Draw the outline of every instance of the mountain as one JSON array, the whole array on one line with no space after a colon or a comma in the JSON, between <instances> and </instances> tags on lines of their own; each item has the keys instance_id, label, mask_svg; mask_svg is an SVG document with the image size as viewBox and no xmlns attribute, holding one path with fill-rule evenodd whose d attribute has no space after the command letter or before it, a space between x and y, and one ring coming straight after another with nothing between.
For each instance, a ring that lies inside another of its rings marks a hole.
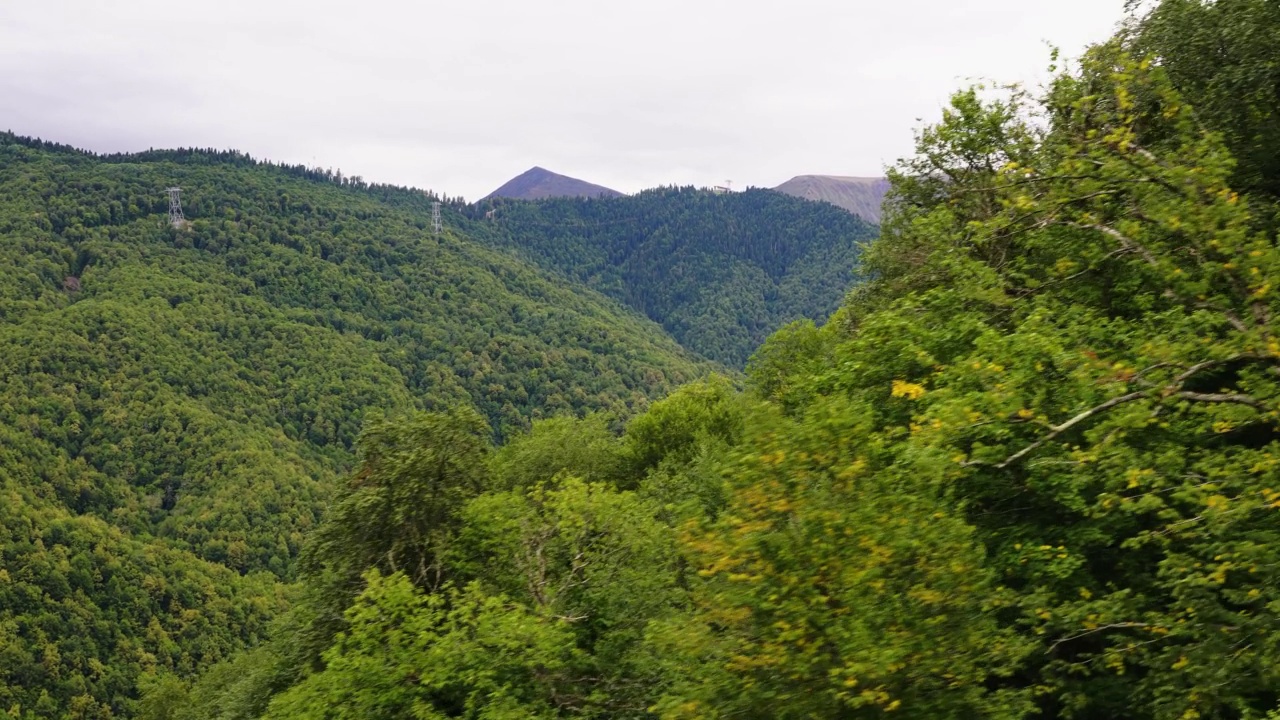
<instances>
[{"instance_id":1,"label":"mountain","mask_svg":"<svg viewBox=\"0 0 1280 720\"><path fill-rule=\"evenodd\" d=\"M881 216L881 205L889 186L887 179L880 177L857 177L822 175L799 175L773 189L779 192L809 200L828 202L855 214L870 222L879 224Z\"/></svg>"},{"instance_id":2,"label":"mountain","mask_svg":"<svg viewBox=\"0 0 1280 720\"><path fill-rule=\"evenodd\" d=\"M146 673L191 674L258 639L287 602L282 582L292 578L302 538L319 521L341 479L357 461L356 440L370 422L461 405L475 408L490 442L545 416L605 411L624 418L677 385L715 368L680 347L655 324L607 298L449 230L437 237L430 230L430 200L421 193L254 161L237 153L189 150L102 157L5 134L0 136L0 369L0 708L17 717L130 717L136 712L137 682ZM187 222L175 229L168 221L165 187L180 186ZM445 203L449 227L466 225L457 202Z\"/></svg>"},{"instance_id":3,"label":"mountain","mask_svg":"<svg viewBox=\"0 0 1280 720\"><path fill-rule=\"evenodd\" d=\"M481 218L493 211L491 220L474 229L474 235L620 300L660 324L688 349L731 366L741 367L768 334L792 320L807 318L820 321L833 311L851 284L860 244L874 237L877 228L831 205L808 202L765 189L721 194L690 188L661 188L629 196L594 199L557 198L530 202L492 201L474 210Z\"/></svg>"},{"instance_id":4,"label":"mountain","mask_svg":"<svg viewBox=\"0 0 1280 720\"><path fill-rule=\"evenodd\" d=\"M515 177L482 199L503 198L533 200L555 197L615 197L623 195L618 191L552 172L537 166Z\"/></svg>"}]
</instances>

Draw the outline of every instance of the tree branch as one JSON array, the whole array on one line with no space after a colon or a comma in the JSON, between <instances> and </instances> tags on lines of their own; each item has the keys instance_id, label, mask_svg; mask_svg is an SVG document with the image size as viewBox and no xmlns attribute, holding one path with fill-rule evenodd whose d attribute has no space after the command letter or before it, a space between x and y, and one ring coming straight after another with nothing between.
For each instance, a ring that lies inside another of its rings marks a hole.
<instances>
[{"instance_id":1,"label":"tree branch","mask_svg":"<svg viewBox=\"0 0 1280 720\"><path fill-rule=\"evenodd\" d=\"M1188 391L1181 391L1176 393L1176 397L1197 402L1218 403L1230 403L1241 404L1260 409L1265 407L1263 403L1247 395L1230 393L1203 393Z\"/></svg>"},{"instance_id":2,"label":"tree branch","mask_svg":"<svg viewBox=\"0 0 1280 720\"><path fill-rule=\"evenodd\" d=\"M1154 255L1141 244L1112 227L1098 223L1064 222L1060 224L1072 227L1097 231L1107 235L1120 242L1122 246L1130 250L1141 254L1148 264L1154 267L1158 267L1158 261Z\"/></svg>"},{"instance_id":3,"label":"tree branch","mask_svg":"<svg viewBox=\"0 0 1280 720\"><path fill-rule=\"evenodd\" d=\"M1203 370L1213 367L1228 364L1245 360L1269 360L1274 362L1276 358L1255 353L1241 353L1222 359L1204 361L1192 366L1185 371L1174 380L1173 384L1177 386L1183 385L1192 377Z\"/></svg>"},{"instance_id":4,"label":"tree branch","mask_svg":"<svg viewBox=\"0 0 1280 720\"><path fill-rule=\"evenodd\" d=\"M1113 398L1082 412L1062 423L1051 428L1049 433L994 466L1003 469L1016 462L1049 441L1078 424L1102 412L1119 405L1146 397L1145 391L1135 391L1124 395Z\"/></svg>"},{"instance_id":5,"label":"tree branch","mask_svg":"<svg viewBox=\"0 0 1280 720\"><path fill-rule=\"evenodd\" d=\"M1045 651L1046 654L1052 653L1059 645L1097 633L1109 630L1131 628L1143 628L1150 627L1149 623L1133 622L1121 622L1102 626L1071 636L1059 638L1050 645Z\"/></svg>"},{"instance_id":6,"label":"tree branch","mask_svg":"<svg viewBox=\"0 0 1280 720\"><path fill-rule=\"evenodd\" d=\"M1264 403L1248 395L1236 393L1205 393L1178 389L1197 374L1207 369L1244 360L1271 360L1272 358L1254 353L1242 353L1227 358L1203 361L1186 369L1164 388L1164 394L1193 402L1241 404L1261 410L1267 408ZM1080 413L1064 422L1050 428L1050 432L994 466L999 469L1006 468L1074 426L1100 413L1122 404L1145 397L1151 390L1135 391L1113 398ZM1170 367L1171 363L1157 363L1137 373L1129 382L1140 381L1150 387L1154 385L1142 379L1144 374L1163 367ZM964 467L989 464L984 462L972 461L963 463Z\"/></svg>"}]
</instances>

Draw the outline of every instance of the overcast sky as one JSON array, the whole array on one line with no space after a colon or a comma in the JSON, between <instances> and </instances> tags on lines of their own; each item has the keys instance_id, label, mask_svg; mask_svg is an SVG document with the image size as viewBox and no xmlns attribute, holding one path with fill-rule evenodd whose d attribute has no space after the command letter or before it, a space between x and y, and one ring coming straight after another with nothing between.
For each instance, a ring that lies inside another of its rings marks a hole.
<instances>
[{"instance_id":1,"label":"overcast sky","mask_svg":"<svg viewBox=\"0 0 1280 720\"><path fill-rule=\"evenodd\" d=\"M661 184L775 185L797 174L881 175L883 166L910 152L916 119L935 120L950 91L974 79L1032 80L1043 76L1051 43L1070 55L1107 36L1121 17L1123 0L653 0L623 3L594 0L346 0L203 0L3 0L0 4L0 127L104 152L183 146L234 148L273 160L329 167L374 181L413 185L475 200L533 164L628 192Z\"/></svg>"}]
</instances>

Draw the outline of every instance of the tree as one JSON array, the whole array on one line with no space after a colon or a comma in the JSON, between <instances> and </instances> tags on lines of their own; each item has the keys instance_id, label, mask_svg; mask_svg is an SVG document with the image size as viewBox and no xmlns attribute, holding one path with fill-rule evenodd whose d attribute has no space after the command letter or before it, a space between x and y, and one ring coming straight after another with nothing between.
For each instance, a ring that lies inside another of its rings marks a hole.
<instances>
[{"instance_id":1,"label":"tree","mask_svg":"<svg viewBox=\"0 0 1280 720\"><path fill-rule=\"evenodd\" d=\"M477 412L465 406L438 413L424 413L405 420L374 420L361 436L362 463L331 512L327 525L318 530L308 567L314 571L327 567L344 575L359 575L372 567L391 574L402 572L423 588L437 588L448 578L442 555L459 525L459 513L467 501L483 492L490 483L486 463L491 450L489 428Z\"/></svg>"},{"instance_id":2,"label":"tree","mask_svg":"<svg viewBox=\"0 0 1280 720\"><path fill-rule=\"evenodd\" d=\"M400 573L385 578L376 571L369 571L367 588L347 612L348 628L325 655L326 668L274 699L265 718L355 720L408 717L526 718L553 717L552 710L537 693L541 677L557 674L573 657L573 646L566 628L499 597L488 597L473 586L429 596Z\"/></svg>"},{"instance_id":3,"label":"tree","mask_svg":"<svg viewBox=\"0 0 1280 720\"><path fill-rule=\"evenodd\" d=\"M1167 73L1170 81L1186 101L1195 107L1198 120L1207 128L1218 133L1237 162L1231 177L1232 188L1272 207L1280 198L1280 113L1280 67L1277 63L1277 42L1280 38L1280 8L1265 0L1163 0L1145 14L1134 14L1124 38L1127 48L1135 57L1154 57Z\"/></svg>"},{"instance_id":4,"label":"tree","mask_svg":"<svg viewBox=\"0 0 1280 720\"><path fill-rule=\"evenodd\" d=\"M1224 145L1201 127L1160 66L1131 58L1113 44L1091 50L1077 72L1060 76L1039 108L1022 96L987 104L975 92L961 93L940 126L921 134L922 154L897 175L884 238L867 259L884 274L833 321L830 369L810 377L802 391L818 398L841 395L874 403L878 433L915 474L937 477L937 492L964 512L1014 603L993 615L1040 645L1000 687L1031 689L1042 715L1074 717L1222 717L1263 712L1274 705L1276 616L1272 554L1278 530L1273 503L1277 394L1272 289L1280 255L1250 213L1250 204L1228 185L1234 165Z\"/></svg>"},{"instance_id":5,"label":"tree","mask_svg":"<svg viewBox=\"0 0 1280 720\"><path fill-rule=\"evenodd\" d=\"M530 432L512 437L492 456L491 467L497 488L517 490L528 489L542 483L547 483L563 472L595 482L617 482L622 471L623 450L614 432L610 430L607 417L597 414L581 419L563 416L534 421Z\"/></svg>"},{"instance_id":6,"label":"tree","mask_svg":"<svg viewBox=\"0 0 1280 720\"><path fill-rule=\"evenodd\" d=\"M696 618L669 624L654 634L660 653L682 669L679 682L659 706L665 718L732 718L874 717L887 712L907 718L1020 717L1027 707L1020 690L987 691L1012 673L1028 646L1008 628L1001 628L993 612L1001 602L981 546L965 519L934 492L941 469L911 462L890 447L892 433L878 434L871 409L836 397L813 405L797 420L754 421L756 429L724 470L730 481L728 505L716 518L686 532L684 540L701 581L695 585Z\"/></svg>"},{"instance_id":7,"label":"tree","mask_svg":"<svg viewBox=\"0 0 1280 720\"><path fill-rule=\"evenodd\" d=\"M460 580L428 593L401 573L383 577L376 569L366 574L367 587L346 612L347 627L324 654L324 668L273 700L267 717L295 718L468 717L480 718L573 717L645 718L664 680L640 649L649 623L679 609L683 595L677 587L675 537L654 519L654 508L634 495L565 476L555 486L486 494L469 501L461 513L461 529L448 554L450 574Z\"/></svg>"}]
</instances>

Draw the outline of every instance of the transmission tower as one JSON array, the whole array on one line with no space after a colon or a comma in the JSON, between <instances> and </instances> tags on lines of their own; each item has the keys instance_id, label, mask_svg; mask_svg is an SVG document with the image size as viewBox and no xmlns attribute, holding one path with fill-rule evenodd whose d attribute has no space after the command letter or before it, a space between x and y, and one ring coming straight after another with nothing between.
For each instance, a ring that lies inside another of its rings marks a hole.
<instances>
[{"instance_id":1,"label":"transmission tower","mask_svg":"<svg viewBox=\"0 0 1280 720\"><path fill-rule=\"evenodd\" d=\"M434 235L438 238L442 231L441 204L438 200L433 202L432 209L432 218Z\"/></svg>"},{"instance_id":2,"label":"transmission tower","mask_svg":"<svg viewBox=\"0 0 1280 720\"><path fill-rule=\"evenodd\" d=\"M179 194L181 189L177 187L171 187L166 189L169 196L169 216L170 224L175 228L182 228L185 224L185 220L181 206Z\"/></svg>"}]
</instances>

